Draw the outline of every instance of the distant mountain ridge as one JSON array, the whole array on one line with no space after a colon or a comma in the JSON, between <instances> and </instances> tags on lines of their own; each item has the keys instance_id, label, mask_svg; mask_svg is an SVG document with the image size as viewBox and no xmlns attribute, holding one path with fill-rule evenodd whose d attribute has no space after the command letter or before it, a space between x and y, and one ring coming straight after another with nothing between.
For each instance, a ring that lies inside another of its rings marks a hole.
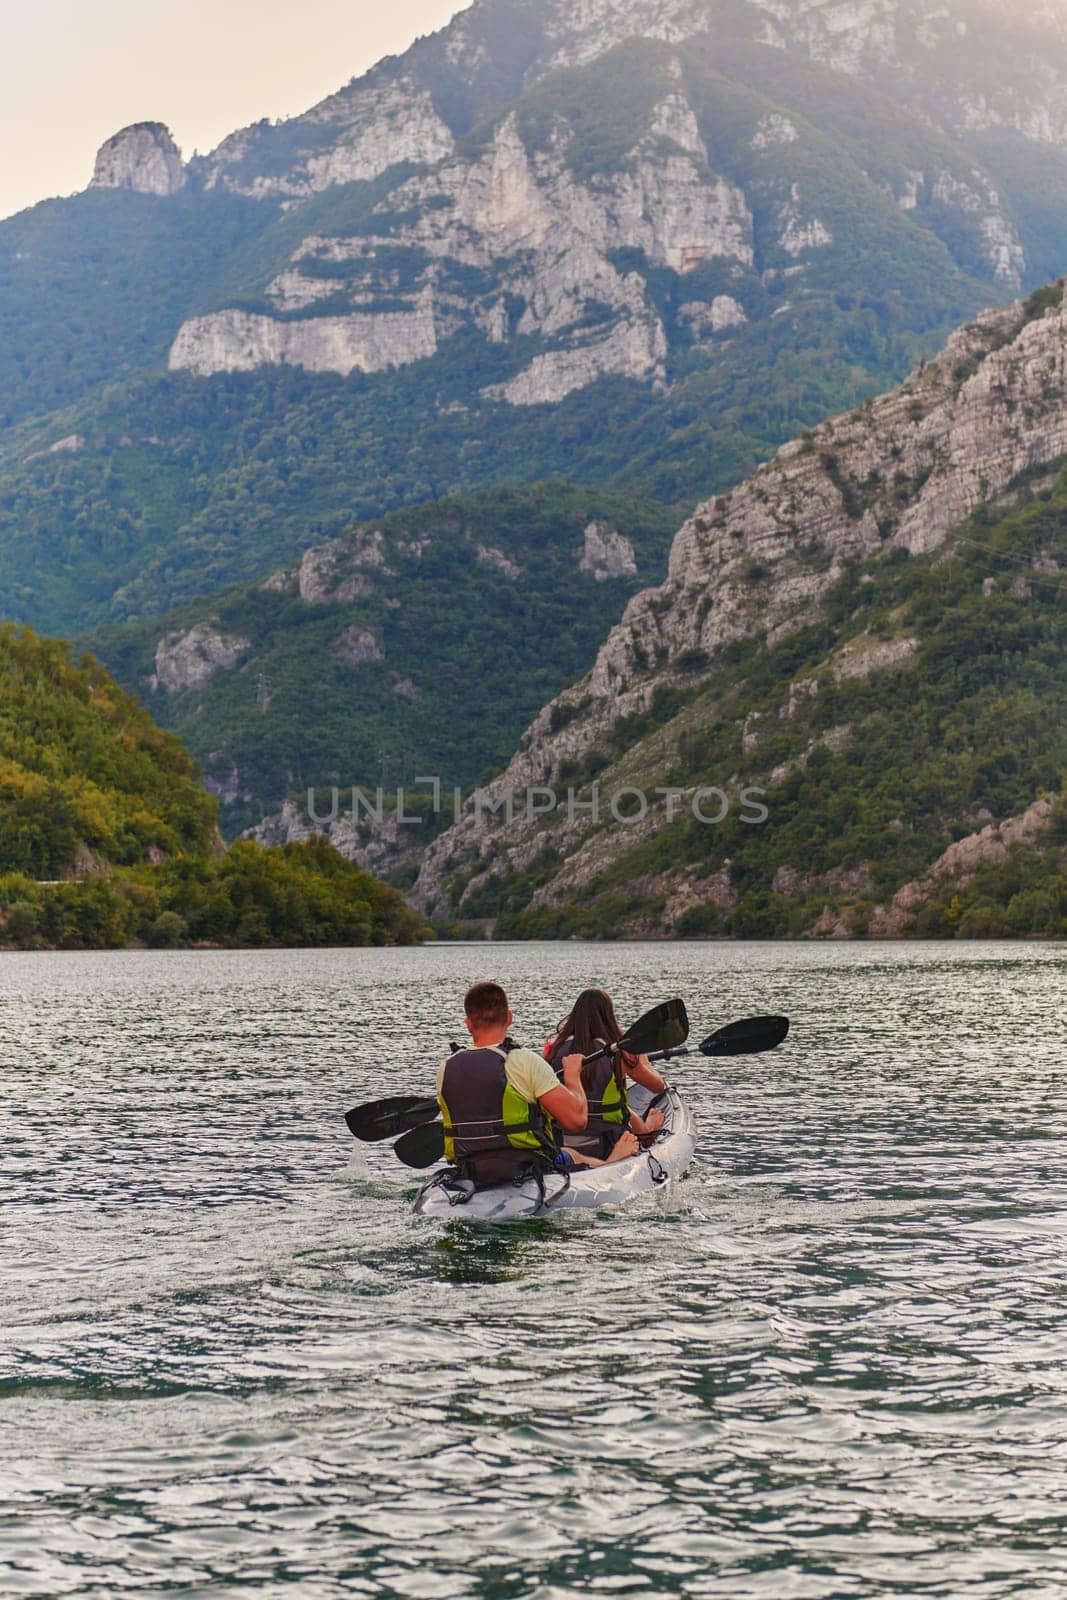
<instances>
[{"instance_id":1,"label":"distant mountain ridge","mask_svg":"<svg viewBox=\"0 0 1067 1600\"><path fill-rule=\"evenodd\" d=\"M954 0L932 16L903 0L818 5L725 0L686 4L480 0L446 27L289 122L241 129L209 155L183 165L164 127L144 122L107 141L89 193L39 207L0 226L0 611L65 630L152 614L288 561L359 519L463 489L562 474L683 504L738 480L795 430L886 386L983 304L1044 281L1067 265L1067 49L1056 13L1036 4L1005 21L994 7Z\"/></svg>"},{"instance_id":2,"label":"distant mountain ridge","mask_svg":"<svg viewBox=\"0 0 1067 1600\"><path fill-rule=\"evenodd\" d=\"M1067 143L1067 35L1043 16L1006 30L996 9L956 4L931 19L919 8L886 0L880 5L626 4L570 9L511 7L524 48L511 62L512 108L501 110L480 80L489 36L508 8L499 0L482 0L446 29L291 123L244 130L203 162L199 181L246 195L304 199L344 181L374 182L398 164L433 169L433 178L403 177L352 230L310 233L261 287L258 308L240 304L187 322L169 353L172 369L205 375L281 363L341 372L381 370L433 357L468 317L491 342L537 337L550 343L507 383L485 386L482 396L516 404L552 403L606 374L662 381L676 336L646 275L613 259L613 252L639 252L646 266L688 275L714 261L721 267L721 293L702 296L699 278L680 320L704 338L745 325L751 312L741 292L755 267L763 284L810 273L820 253L845 245L840 189L852 186L868 210L889 204L934 232L961 268L1017 291L1032 268L1019 228L978 145L992 131L1062 150ZM798 83L782 82L774 52L838 80L861 82L871 123L887 116L897 125L877 130L878 153L854 124L848 141L860 171L837 175L836 219L822 213L833 200L810 172L820 119L815 97L798 106ZM483 283L456 283L456 266L483 274ZM743 147L733 125L749 109ZM584 307L601 308L591 327Z\"/></svg>"},{"instance_id":3,"label":"distant mountain ridge","mask_svg":"<svg viewBox=\"0 0 1067 1600\"><path fill-rule=\"evenodd\" d=\"M645 38L674 46L708 34L740 36L882 87L890 80L897 96L941 131L958 136L1009 128L1038 143L1067 143L1067 102L1063 74L1067 42L1067 21L1055 0L1033 0L1008 12L990 0L954 0L933 10L915 0L607 0L575 6L563 0L477 0L440 32L385 61L300 117L276 126L260 122L233 135L191 169L207 187L222 186L253 194L301 195L337 182L376 177L398 159L430 164L453 152L458 138L549 73L586 64L623 42ZM301 145L302 124L316 132Z\"/></svg>"}]
</instances>

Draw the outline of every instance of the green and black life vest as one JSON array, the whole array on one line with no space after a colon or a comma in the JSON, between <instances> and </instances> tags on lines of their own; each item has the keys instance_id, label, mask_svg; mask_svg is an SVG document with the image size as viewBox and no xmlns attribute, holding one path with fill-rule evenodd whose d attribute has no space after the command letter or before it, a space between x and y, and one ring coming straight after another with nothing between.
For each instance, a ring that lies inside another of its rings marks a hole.
<instances>
[{"instance_id":1,"label":"green and black life vest","mask_svg":"<svg viewBox=\"0 0 1067 1600\"><path fill-rule=\"evenodd\" d=\"M527 1101L508 1081L505 1066L508 1050L498 1047L458 1049L445 1062L438 1098L444 1123L446 1159L482 1187L508 1181L529 1165L552 1166L558 1153L554 1125L539 1104Z\"/></svg>"},{"instance_id":2,"label":"green and black life vest","mask_svg":"<svg viewBox=\"0 0 1067 1600\"><path fill-rule=\"evenodd\" d=\"M629 1110L623 1070L616 1057L606 1056L593 1065L586 1092L589 1112L587 1127L581 1133L567 1136L567 1144L586 1153L605 1159L610 1154L629 1121ZM550 1054L548 1062L563 1081L563 1063L566 1057L577 1052L574 1040L569 1038L557 1042ZM583 1071L583 1082L587 1075Z\"/></svg>"}]
</instances>

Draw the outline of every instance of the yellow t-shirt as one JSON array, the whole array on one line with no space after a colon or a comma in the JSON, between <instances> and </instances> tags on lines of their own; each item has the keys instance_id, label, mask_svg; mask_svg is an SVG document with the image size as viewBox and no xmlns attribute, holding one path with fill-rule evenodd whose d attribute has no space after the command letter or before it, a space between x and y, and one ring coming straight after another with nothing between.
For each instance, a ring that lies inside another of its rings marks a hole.
<instances>
[{"instance_id":1,"label":"yellow t-shirt","mask_svg":"<svg viewBox=\"0 0 1067 1600\"><path fill-rule=\"evenodd\" d=\"M560 1087L560 1081L552 1067L539 1055L530 1049L521 1048L509 1051L505 1063L505 1071L508 1082L528 1103L536 1103L546 1094ZM440 1094L446 1061L442 1061L437 1071L436 1088Z\"/></svg>"}]
</instances>

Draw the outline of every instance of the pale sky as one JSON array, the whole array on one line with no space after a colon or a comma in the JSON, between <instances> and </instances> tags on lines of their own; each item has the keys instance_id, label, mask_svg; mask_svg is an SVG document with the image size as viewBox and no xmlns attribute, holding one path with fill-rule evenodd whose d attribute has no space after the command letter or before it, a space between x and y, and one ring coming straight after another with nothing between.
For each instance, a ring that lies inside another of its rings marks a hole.
<instances>
[{"instance_id":1,"label":"pale sky","mask_svg":"<svg viewBox=\"0 0 1067 1600\"><path fill-rule=\"evenodd\" d=\"M4 73L0 110L0 216L7 216L43 198L73 193L88 184L97 147L114 132L132 122L158 120L169 125L185 157L210 149L232 130L264 117L279 118L301 112L388 54L399 53L420 35L435 31L466 5L467 0L189 0L178 6L163 0L0 0L0 44Z\"/></svg>"}]
</instances>

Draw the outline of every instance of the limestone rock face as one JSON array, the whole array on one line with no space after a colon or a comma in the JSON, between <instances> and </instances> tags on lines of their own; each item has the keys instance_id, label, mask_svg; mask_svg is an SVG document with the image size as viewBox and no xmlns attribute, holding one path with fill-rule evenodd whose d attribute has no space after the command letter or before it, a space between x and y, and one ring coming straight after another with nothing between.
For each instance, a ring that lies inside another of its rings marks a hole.
<instances>
[{"instance_id":1,"label":"limestone rock face","mask_svg":"<svg viewBox=\"0 0 1067 1600\"><path fill-rule=\"evenodd\" d=\"M590 573L597 581L636 574L637 567L632 543L616 530L602 527L595 522L590 522L584 532L584 548L579 564L580 570Z\"/></svg>"},{"instance_id":2,"label":"limestone rock face","mask_svg":"<svg viewBox=\"0 0 1067 1600\"><path fill-rule=\"evenodd\" d=\"M434 355L437 344L432 303L427 300L410 312L311 318L290 322L230 309L190 320L182 326L169 355L169 369L205 376L220 372L250 371L266 365L293 365L315 372L377 372Z\"/></svg>"},{"instance_id":3,"label":"limestone rock face","mask_svg":"<svg viewBox=\"0 0 1067 1600\"><path fill-rule=\"evenodd\" d=\"M251 647L249 640L239 637L225 637L211 623L201 623L185 634L169 633L158 643L155 660L155 674L149 681L150 690L161 688L170 693L179 693L198 686L220 671L232 670Z\"/></svg>"},{"instance_id":4,"label":"limestone rock face","mask_svg":"<svg viewBox=\"0 0 1067 1600\"><path fill-rule=\"evenodd\" d=\"M751 271L754 260L754 222L741 188L706 170L707 155L692 107L681 93L668 93L656 108L631 160L619 171L579 182L560 148L530 150L513 115L505 117L483 150L461 155L403 183L378 207L382 228L344 237L309 235L268 287L268 296L286 320L231 309L190 320L180 331L170 355L171 368L201 375L289 363L314 371L376 371L426 358L464 325L475 324L493 344L530 336L550 343L510 380L485 387L484 398L514 405L552 404L606 374L659 382L665 374L669 338L643 278L611 260L619 250L639 250L653 263L684 273L714 259ZM455 271L476 271L494 287L474 300L454 287ZM322 299L347 295L353 310L345 316L299 316ZM740 304L724 294L708 314L720 326L745 320ZM385 300L404 309L371 310Z\"/></svg>"},{"instance_id":5,"label":"limestone rock face","mask_svg":"<svg viewBox=\"0 0 1067 1600\"><path fill-rule=\"evenodd\" d=\"M523 575L523 568L495 547L489 547L479 544L476 548L476 558L480 564L501 574L510 581L515 582Z\"/></svg>"},{"instance_id":6,"label":"limestone rock face","mask_svg":"<svg viewBox=\"0 0 1067 1600\"><path fill-rule=\"evenodd\" d=\"M915 637L879 642L864 634L839 653L832 663L833 678L839 682L851 679L864 679L875 673L901 667L914 657L919 648L919 642Z\"/></svg>"},{"instance_id":7,"label":"limestone rock face","mask_svg":"<svg viewBox=\"0 0 1067 1600\"><path fill-rule=\"evenodd\" d=\"M784 282L801 298L852 246L850 216L888 207L888 233L908 219L947 245L960 269L1016 293L1033 269L1024 215L1034 204L984 153L991 135L1067 150L1067 16L1050 0L1024 0L1025 18L1008 17L996 0L946 0L933 10L916 0L741 0L725 9L700 0L546 0L522 6L522 48L502 48L501 29L513 23L504 0L476 0L439 34L388 60L294 120L244 127L186 169L165 126L136 123L105 143L92 184L169 196L186 183L248 196L309 218L303 238L294 226L257 284L255 309L222 303L181 326L170 352L170 369L201 377L288 365L326 374L377 373L435 357L449 341L477 330L488 343L487 374L465 403L547 407L609 376L663 390L685 370L677 355L712 362L721 336L789 308L779 300ZM728 116L718 103L717 48L784 53L795 64L871 85L917 137L874 178L862 149L853 174L862 191L851 207L835 208L832 183L820 183L827 133L805 100L778 103L773 83L724 78L738 92ZM598 62L614 49L627 89L640 71L647 97L629 111L591 141L588 118L543 91L547 74ZM337 208L306 206L325 191L372 183ZM663 274L693 277L692 294L665 294Z\"/></svg>"},{"instance_id":8,"label":"limestone rock face","mask_svg":"<svg viewBox=\"0 0 1067 1600\"><path fill-rule=\"evenodd\" d=\"M501 50L501 0L476 0L446 27L285 124L260 123L238 131L190 169L197 182L299 210L308 199L340 185L377 184L333 234L309 231L259 291L266 302L257 314L225 307L185 324L173 346L171 367L203 376L289 363L321 372L376 372L430 357L456 335L475 329L494 347L514 347L517 360L470 398L514 406L551 405L609 375L662 388L678 371L671 355L743 327L768 291L796 281L798 292L852 248L850 217L888 202L890 233L903 212L950 250L962 270L1016 293L1032 270L1016 220L1022 213L1006 177L986 171L988 135L1067 149L1067 16L1050 0L1024 0L1025 16L1008 16L996 0L947 0L934 10L916 0L739 0L725 11L702 0L544 0L522 7L522 50ZM722 121L708 74L719 44L748 51L768 46L810 69L871 85L916 137L876 181L862 152L856 176L871 189L842 214L819 177L826 134L803 100L779 110L774 68L749 104ZM625 77L652 72L654 89L627 129L630 149L582 139L590 130L563 98L530 104L550 73L595 63L614 49ZM167 191L183 177L158 125L138 125L104 147L96 181ZM698 275L710 266L704 285L666 311L647 270Z\"/></svg>"},{"instance_id":9,"label":"limestone rock face","mask_svg":"<svg viewBox=\"0 0 1067 1600\"><path fill-rule=\"evenodd\" d=\"M267 847L276 845L301 842L320 834L328 838L339 852L362 869L377 873L406 866L417 855L420 830L399 824L391 814L379 822L375 816L362 809L354 816L349 796L339 797L336 814L331 816L327 800L313 821L307 810L288 800L281 811L248 831L245 836Z\"/></svg>"},{"instance_id":10,"label":"limestone rock face","mask_svg":"<svg viewBox=\"0 0 1067 1600\"><path fill-rule=\"evenodd\" d=\"M334 541L327 545L312 547L303 554L297 574L297 587L301 600L307 605L346 605L373 592L374 584L369 572L386 570L381 533L364 535L356 540Z\"/></svg>"},{"instance_id":11,"label":"limestone rock face","mask_svg":"<svg viewBox=\"0 0 1067 1600\"><path fill-rule=\"evenodd\" d=\"M184 186L186 179L180 153L169 130L162 123L149 122L132 125L115 134L104 143L97 155L91 188L121 188L159 196L172 196Z\"/></svg>"},{"instance_id":12,"label":"limestone rock face","mask_svg":"<svg viewBox=\"0 0 1067 1600\"><path fill-rule=\"evenodd\" d=\"M734 297L725 294L716 296L709 302L686 302L679 309L679 317L689 324L697 338L703 338L745 325L748 319L744 309Z\"/></svg>"},{"instance_id":13,"label":"limestone rock face","mask_svg":"<svg viewBox=\"0 0 1067 1600\"><path fill-rule=\"evenodd\" d=\"M998 824L990 822L980 830L954 843L936 861L923 878L905 885L898 891L889 905L877 908L868 930L871 937L896 938L905 934L934 889L947 879L962 888L984 867L1000 865L1008 860L1013 847L1030 845L1041 839L1052 823L1056 804L1054 796L1043 796L1032 804L1025 813Z\"/></svg>"},{"instance_id":14,"label":"limestone rock face","mask_svg":"<svg viewBox=\"0 0 1067 1600\"><path fill-rule=\"evenodd\" d=\"M254 171L257 148L269 141L269 126L252 127L232 135L208 158L205 182L208 188L222 187L257 198L303 198L338 184L374 180L393 165L432 165L448 156L454 147L453 134L437 113L429 94L403 75L378 87L368 87L358 94L342 92L315 106L303 120L308 125L307 145L320 148L305 148L284 171Z\"/></svg>"}]
</instances>

